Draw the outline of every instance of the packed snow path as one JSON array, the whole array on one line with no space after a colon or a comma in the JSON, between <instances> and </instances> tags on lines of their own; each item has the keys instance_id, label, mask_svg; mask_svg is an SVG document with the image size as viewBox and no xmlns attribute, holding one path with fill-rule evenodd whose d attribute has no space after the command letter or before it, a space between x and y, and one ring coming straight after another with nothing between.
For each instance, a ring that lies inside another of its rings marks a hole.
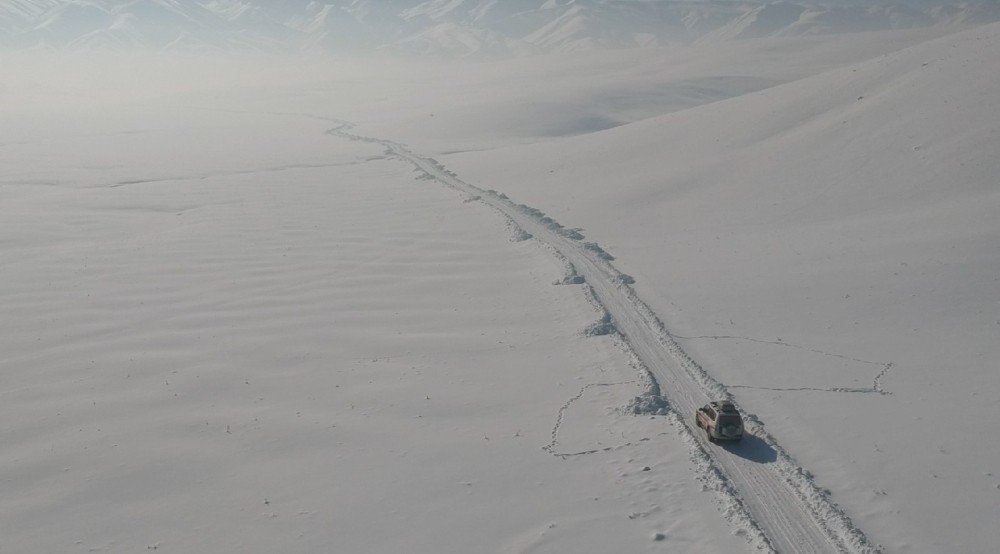
<instances>
[{"instance_id":1,"label":"packed snow path","mask_svg":"<svg viewBox=\"0 0 1000 554\"><path fill-rule=\"evenodd\" d=\"M551 246L568 261L591 288L596 300L610 315L616 328L636 356L652 374L673 411L679 416L721 476L738 494L737 505L728 508L743 511L752 523L762 531L768 544L756 545L782 553L875 552L879 551L827 495L815 485L810 474L795 462L764 429L762 424L751 416L747 422L748 434L740 444L718 445L709 442L704 433L693 425L694 409L712 400L730 396L724 386L713 379L684 352L649 307L639 299L630 285L631 278L618 272L610 263L611 257L595 244L586 242L578 231L564 228L537 210L513 202L502 193L481 189L465 182L431 158L421 157L402 145L391 141L358 135L350 132L351 124L344 123L328 134L351 140L378 144L386 147L386 153L411 163L428 178L461 192L498 210L527 234Z\"/></svg>"}]
</instances>

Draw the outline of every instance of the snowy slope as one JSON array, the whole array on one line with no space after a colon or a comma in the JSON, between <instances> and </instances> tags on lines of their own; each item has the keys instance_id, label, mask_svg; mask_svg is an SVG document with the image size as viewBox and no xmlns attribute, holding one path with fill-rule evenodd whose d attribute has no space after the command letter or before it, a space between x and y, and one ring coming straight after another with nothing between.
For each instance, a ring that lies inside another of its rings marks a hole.
<instances>
[{"instance_id":1,"label":"snowy slope","mask_svg":"<svg viewBox=\"0 0 1000 554\"><path fill-rule=\"evenodd\" d=\"M1000 327L997 191L999 28L995 24L928 42L974 11L934 10L930 2L907 4L946 23L916 31L703 40L692 47L649 48L568 53L603 31L593 20L542 56L503 61L313 60L301 55L265 59L152 56L6 56L0 113L0 254L2 310L0 535L13 551L94 550L468 552L620 551L731 552L764 544L866 551L869 540L892 552L993 551L1000 453L982 434L996 418ZM303 40L337 40L336 30L367 21L362 36L403 41L437 25L446 30L419 43L429 53L442 44L481 48L499 35L502 2L353 2L332 6L218 1L188 13L181 2L141 3L185 30L167 49L229 49L232 35L216 33L220 19L282 22ZM563 247L634 342L632 350L668 388L675 416L635 417L622 411L645 384L619 343L581 331L603 328L582 287L564 286L567 268L541 241ZM730 394L764 426L740 448L703 444L686 432L681 419L705 395ZM683 24L707 32L734 20L707 3ZM475 185L541 240L528 241L461 183ZM631 292L586 241L597 241L636 282ZM570 240L520 202L543 211L586 237ZM568 4L550 2L509 24L512 29ZM99 19L133 5L102 5L89 12ZM354 120L353 142L328 131ZM101 32L88 47L119 39Z\"/></svg>"},{"instance_id":2,"label":"snowy slope","mask_svg":"<svg viewBox=\"0 0 1000 554\"><path fill-rule=\"evenodd\" d=\"M638 279L637 290L663 316L684 347L765 423L875 539L892 550L988 552L1000 538L991 522L997 505L997 443L983 440L982 427L996 418L999 390L994 361L1000 357L1000 290L998 162L1000 26L990 25L783 86L601 132L524 147L449 155L441 161L466 179L546 211L565 225L580 227L619 258L615 265Z\"/></svg>"},{"instance_id":3,"label":"snowy slope","mask_svg":"<svg viewBox=\"0 0 1000 554\"><path fill-rule=\"evenodd\" d=\"M488 149L515 143L530 143L589 133L757 91L909 46L947 32L939 29L854 34L848 37L806 37L729 41L685 47L668 47L552 54L523 59L449 64L415 63L383 63L381 70L364 74L359 84L341 83L332 94L351 99L347 113L338 114L362 124L364 133L421 145L423 151L432 154L472 149ZM316 99L316 110L324 109L322 99Z\"/></svg>"}]
</instances>

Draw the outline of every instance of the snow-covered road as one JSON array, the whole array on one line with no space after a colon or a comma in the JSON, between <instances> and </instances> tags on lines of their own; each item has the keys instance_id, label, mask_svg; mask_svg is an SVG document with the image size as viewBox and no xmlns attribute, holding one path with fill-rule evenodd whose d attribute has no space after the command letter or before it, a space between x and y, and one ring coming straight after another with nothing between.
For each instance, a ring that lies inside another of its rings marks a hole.
<instances>
[{"instance_id":1,"label":"snow-covered road","mask_svg":"<svg viewBox=\"0 0 1000 554\"><path fill-rule=\"evenodd\" d=\"M789 553L830 552L875 552L879 550L836 504L814 482L810 473L795 462L765 430L762 423L751 415L747 419L748 436L741 443L733 445L711 445L693 423L692 415L696 407L714 399L731 396L725 387L706 372L674 341L664 325L629 285L631 279L617 270L610 262L612 258L594 244L585 242L579 232L564 228L537 210L513 202L500 192L484 190L466 182L431 158L422 157L397 142L351 133L349 123L328 132L331 136L383 145L387 153L413 165L426 176L495 208L526 233L549 245L568 261L591 288L595 299L613 320L616 328L638 359L651 373L672 410L680 417L693 439L733 494L732 505L726 507L731 519L749 521L767 539L754 541L757 546Z\"/></svg>"}]
</instances>

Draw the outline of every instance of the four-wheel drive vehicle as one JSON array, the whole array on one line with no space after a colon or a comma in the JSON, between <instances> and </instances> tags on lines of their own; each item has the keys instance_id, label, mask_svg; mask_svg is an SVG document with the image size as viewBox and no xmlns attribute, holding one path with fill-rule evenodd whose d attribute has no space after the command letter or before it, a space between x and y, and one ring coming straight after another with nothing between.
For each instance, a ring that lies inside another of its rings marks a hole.
<instances>
[{"instance_id":1,"label":"four-wheel drive vehicle","mask_svg":"<svg viewBox=\"0 0 1000 554\"><path fill-rule=\"evenodd\" d=\"M697 426L705 430L710 443L716 440L729 440L738 441L742 438L744 430L742 418L732 403L727 401L714 401L698 409L695 416Z\"/></svg>"}]
</instances>

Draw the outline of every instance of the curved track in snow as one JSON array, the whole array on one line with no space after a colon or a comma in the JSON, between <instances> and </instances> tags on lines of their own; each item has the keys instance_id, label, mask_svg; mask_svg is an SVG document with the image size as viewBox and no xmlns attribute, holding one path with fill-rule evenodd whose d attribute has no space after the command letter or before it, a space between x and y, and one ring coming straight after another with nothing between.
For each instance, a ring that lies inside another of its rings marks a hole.
<instances>
[{"instance_id":1,"label":"curved track in snow","mask_svg":"<svg viewBox=\"0 0 1000 554\"><path fill-rule=\"evenodd\" d=\"M612 258L593 243L584 242L579 231L563 227L537 210L515 203L503 194L479 188L466 182L431 158L421 157L397 142L354 134L349 123L345 123L327 133L333 136L382 145L388 154L410 163L426 177L465 194L498 210L524 232L549 245L565 258L592 289L594 298L611 317L616 328L635 356L650 373L674 413L678 415L697 448L701 449L735 498L728 509L741 512L734 520L747 520L766 538L756 546L783 553L866 553L879 551L832 500L813 482L811 474L796 463L765 430L762 423L750 415L746 423L748 434L740 444L714 445L694 425L692 416L696 407L721 397L732 398L727 390L684 352L652 310L630 288L631 278L622 274L610 263Z\"/></svg>"}]
</instances>

